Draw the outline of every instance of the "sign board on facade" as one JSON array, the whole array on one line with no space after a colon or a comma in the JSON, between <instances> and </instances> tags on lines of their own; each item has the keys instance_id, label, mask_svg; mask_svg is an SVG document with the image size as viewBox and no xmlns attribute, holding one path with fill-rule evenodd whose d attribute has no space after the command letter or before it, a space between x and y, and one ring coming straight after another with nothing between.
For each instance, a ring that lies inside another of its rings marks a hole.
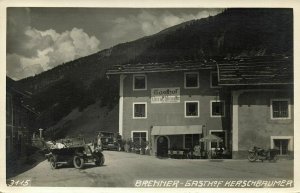
<instances>
[{"instance_id":1,"label":"sign board on facade","mask_svg":"<svg viewBox=\"0 0 300 193\"><path fill-rule=\"evenodd\" d=\"M172 88L155 88L151 89L151 103L157 104L162 103L180 103L180 88L178 87L174 87Z\"/></svg>"}]
</instances>

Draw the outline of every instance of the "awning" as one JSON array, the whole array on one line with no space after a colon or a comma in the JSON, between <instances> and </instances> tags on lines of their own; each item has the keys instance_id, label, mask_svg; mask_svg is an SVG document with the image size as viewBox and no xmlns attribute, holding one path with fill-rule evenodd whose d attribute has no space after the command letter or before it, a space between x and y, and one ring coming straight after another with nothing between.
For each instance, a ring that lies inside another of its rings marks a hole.
<instances>
[{"instance_id":1,"label":"awning","mask_svg":"<svg viewBox=\"0 0 300 193\"><path fill-rule=\"evenodd\" d=\"M174 135L191 134L201 134L202 132L202 125L190 125L188 126L153 126L152 130L151 135Z\"/></svg>"}]
</instances>

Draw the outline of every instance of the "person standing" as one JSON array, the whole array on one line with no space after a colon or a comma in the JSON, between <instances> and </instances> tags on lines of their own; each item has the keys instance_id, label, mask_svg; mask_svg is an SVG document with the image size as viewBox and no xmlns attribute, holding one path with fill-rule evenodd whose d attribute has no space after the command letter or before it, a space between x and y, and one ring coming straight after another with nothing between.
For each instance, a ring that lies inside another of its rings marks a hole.
<instances>
[{"instance_id":1,"label":"person standing","mask_svg":"<svg viewBox=\"0 0 300 193\"><path fill-rule=\"evenodd\" d=\"M103 145L102 147L101 134L100 132L97 136L97 147L101 149L102 151Z\"/></svg>"},{"instance_id":2,"label":"person standing","mask_svg":"<svg viewBox=\"0 0 300 193\"><path fill-rule=\"evenodd\" d=\"M197 143L194 147L194 152L193 153L194 155L198 160L201 156L201 148L199 144Z\"/></svg>"}]
</instances>

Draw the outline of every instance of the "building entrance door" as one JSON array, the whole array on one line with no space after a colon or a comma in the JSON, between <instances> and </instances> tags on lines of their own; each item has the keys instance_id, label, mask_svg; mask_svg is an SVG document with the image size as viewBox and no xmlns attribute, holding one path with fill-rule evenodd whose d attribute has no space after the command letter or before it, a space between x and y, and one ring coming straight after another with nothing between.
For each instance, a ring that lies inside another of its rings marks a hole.
<instances>
[{"instance_id":1,"label":"building entrance door","mask_svg":"<svg viewBox=\"0 0 300 193\"><path fill-rule=\"evenodd\" d=\"M168 138L164 136L159 136L157 140L157 156L162 157L167 157L168 155Z\"/></svg>"}]
</instances>

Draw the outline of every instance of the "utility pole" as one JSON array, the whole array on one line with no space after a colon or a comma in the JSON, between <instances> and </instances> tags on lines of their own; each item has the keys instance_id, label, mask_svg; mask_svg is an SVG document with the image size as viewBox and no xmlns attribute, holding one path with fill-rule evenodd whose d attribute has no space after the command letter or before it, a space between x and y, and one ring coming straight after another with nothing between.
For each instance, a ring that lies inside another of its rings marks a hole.
<instances>
[{"instance_id":1,"label":"utility pole","mask_svg":"<svg viewBox=\"0 0 300 193\"><path fill-rule=\"evenodd\" d=\"M43 129L41 128L39 129L40 133L40 139L42 139L42 133Z\"/></svg>"}]
</instances>

